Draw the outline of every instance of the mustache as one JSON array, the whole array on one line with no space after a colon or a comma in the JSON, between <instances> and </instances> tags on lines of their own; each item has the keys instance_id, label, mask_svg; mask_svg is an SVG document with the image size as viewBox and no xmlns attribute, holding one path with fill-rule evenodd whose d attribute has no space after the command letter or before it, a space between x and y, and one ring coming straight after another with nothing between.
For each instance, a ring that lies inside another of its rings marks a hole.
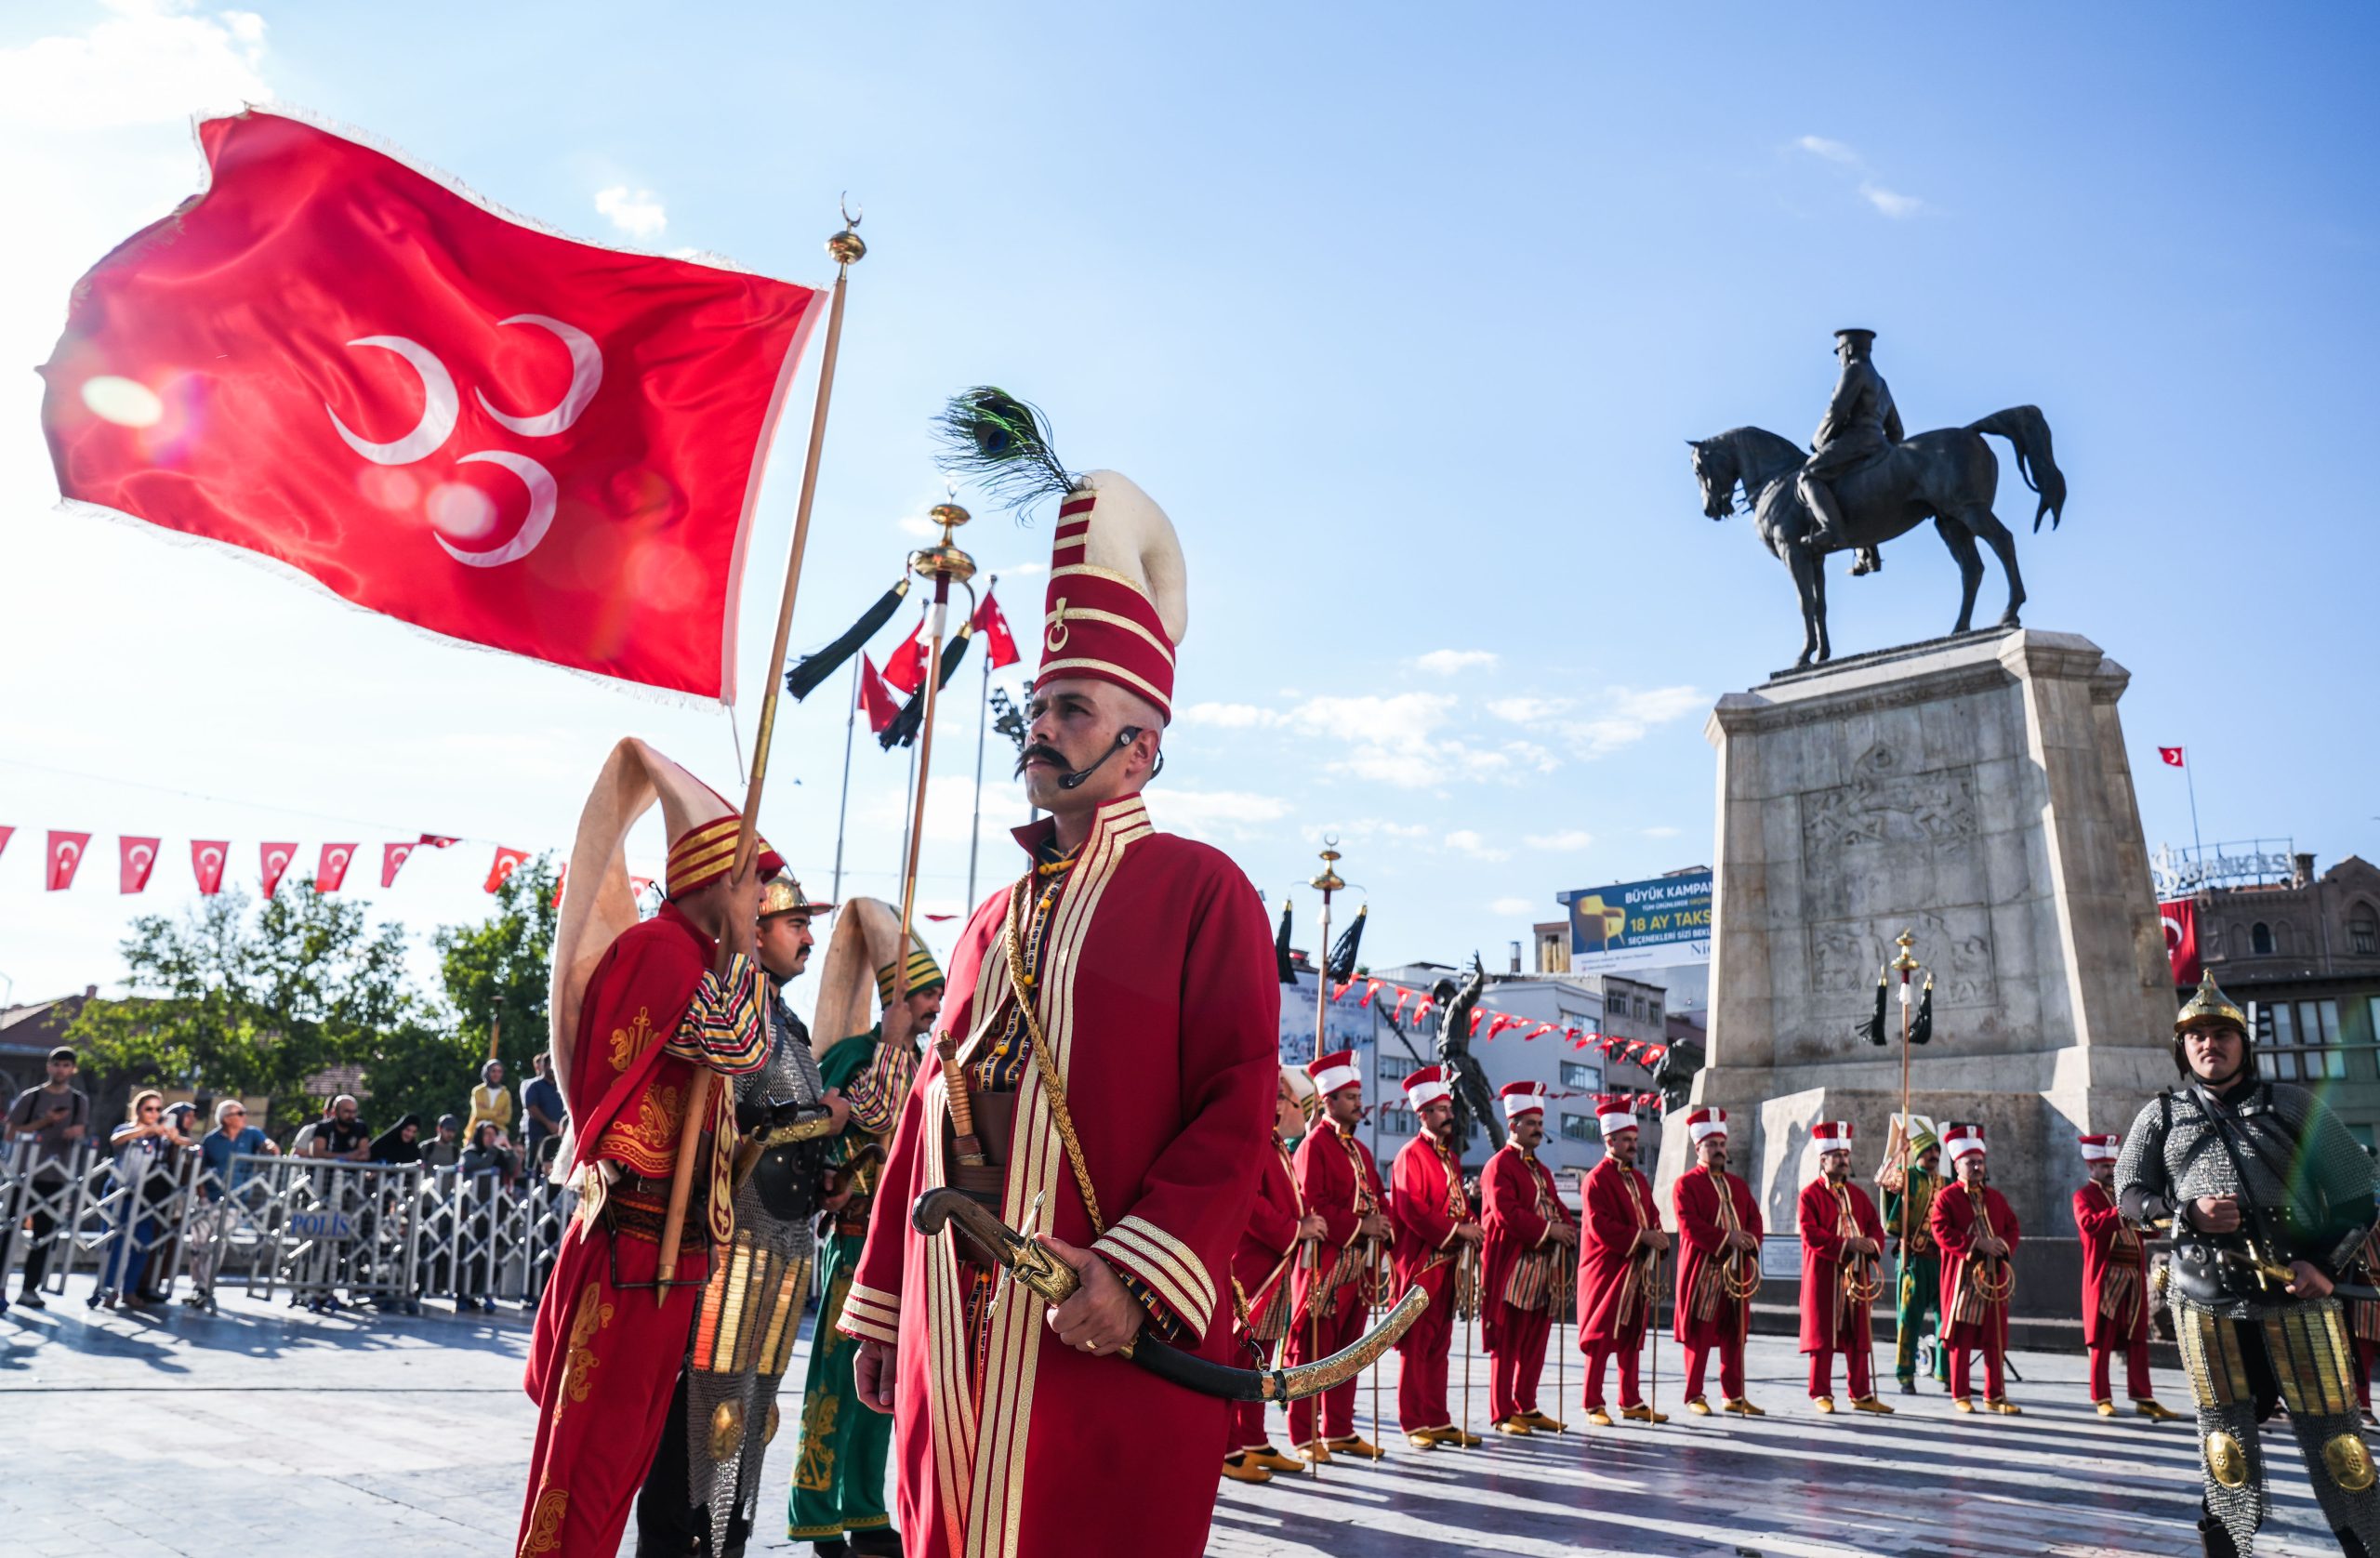
<instances>
[{"instance_id":1,"label":"mustache","mask_svg":"<svg viewBox=\"0 0 2380 1558\"><path fill-rule=\"evenodd\" d=\"M1014 766L1012 776L1021 776L1027 764L1037 759L1048 761L1062 770L1069 770L1070 766L1064 754L1049 745L1037 743L1027 746L1021 751Z\"/></svg>"}]
</instances>

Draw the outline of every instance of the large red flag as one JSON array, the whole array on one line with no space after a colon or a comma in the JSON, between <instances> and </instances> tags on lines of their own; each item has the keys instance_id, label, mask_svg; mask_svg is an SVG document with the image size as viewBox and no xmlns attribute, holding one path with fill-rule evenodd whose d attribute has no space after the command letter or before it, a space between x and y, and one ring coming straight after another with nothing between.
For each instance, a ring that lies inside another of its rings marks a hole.
<instances>
[{"instance_id":1,"label":"large red flag","mask_svg":"<svg viewBox=\"0 0 2380 1558\"><path fill-rule=\"evenodd\" d=\"M392 887L401 867L417 845L414 843L384 843L381 884L384 889Z\"/></svg>"},{"instance_id":2,"label":"large red flag","mask_svg":"<svg viewBox=\"0 0 2380 1558\"><path fill-rule=\"evenodd\" d=\"M993 594L987 591L973 619L974 631L985 640L988 669L997 670L1020 662L1021 656L1012 630Z\"/></svg>"},{"instance_id":3,"label":"large red flag","mask_svg":"<svg viewBox=\"0 0 2380 1558\"><path fill-rule=\"evenodd\" d=\"M2161 902L2160 910L2173 978L2177 985L2195 985L2201 979L2202 966L2194 899Z\"/></svg>"},{"instance_id":4,"label":"large red flag","mask_svg":"<svg viewBox=\"0 0 2380 1558\"><path fill-rule=\"evenodd\" d=\"M143 891L153 868L161 839L157 838L120 837L120 893L130 894Z\"/></svg>"},{"instance_id":5,"label":"large red flag","mask_svg":"<svg viewBox=\"0 0 2380 1558\"><path fill-rule=\"evenodd\" d=\"M279 882L293 861L298 844L293 842L267 842L260 845L261 891L264 897L270 899L275 895Z\"/></svg>"},{"instance_id":6,"label":"large red flag","mask_svg":"<svg viewBox=\"0 0 2380 1558\"><path fill-rule=\"evenodd\" d=\"M881 673L882 680L896 690L905 697L914 695L923 682L930 646L922 636L925 625L922 619L913 631L888 657Z\"/></svg>"},{"instance_id":7,"label":"large red flag","mask_svg":"<svg viewBox=\"0 0 2380 1558\"><path fill-rule=\"evenodd\" d=\"M899 716L900 706L886 685L886 680L863 652L861 655L861 673L859 680L859 702L869 722L872 733L880 735Z\"/></svg>"},{"instance_id":8,"label":"large red flag","mask_svg":"<svg viewBox=\"0 0 2380 1558\"><path fill-rule=\"evenodd\" d=\"M88 832L49 830L47 837L47 863L46 886L48 891L63 891L71 887L91 836Z\"/></svg>"},{"instance_id":9,"label":"large red flag","mask_svg":"<svg viewBox=\"0 0 2380 1558\"><path fill-rule=\"evenodd\" d=\"M202 895L214 895L219 892L228 854L229 840L192 840L192 855L194 876Z\"/></svg>"},{"instance_id":10,"label":"large red flag","mask_svg":"<svg viewBox=\"0 0 2380 1558\"><path fill-rule=\"evenodd\" d=\"M641 683L732 700L739 574L770 432L823 293L743 272L581 244L526 227L380 152L267 110L202 123L209 188L115 249L73 288L66 330L46 367L45 424L62 495L281 560L354 603L453 637Z\"/></svg>"},{"instance_id":11,"label":"large red flag","mask_svg":"<svg viewBox=\"0 0 2380 1558\"><path fill-rule=\"evenodd\" d=\"M315 887L318 891L326 893L337 891L341 885L356 847L353 842L344 843L325 843L322 846L315 880Z\"/></svg>"}]
</instances>

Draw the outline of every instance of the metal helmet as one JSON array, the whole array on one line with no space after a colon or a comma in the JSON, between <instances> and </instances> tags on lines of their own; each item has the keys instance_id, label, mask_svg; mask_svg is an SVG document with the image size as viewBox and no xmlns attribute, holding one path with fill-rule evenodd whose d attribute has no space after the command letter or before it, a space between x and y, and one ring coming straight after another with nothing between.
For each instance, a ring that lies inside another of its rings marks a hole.
<instances>
[{"instance_id":1,"label":"metal helmet","mask_svg":"<svg viewBox=\"0 0 2380 1558\"><path fill-rule=\"evenodd\" d=\"M2189 1075L2184 1045L2185 1035L2195 1030L2228 1027L2241 1034L2244 1050L2242 1072L2253 1080L2258 1070L2253 1030L2244 1012L2219 989L2211 970L2202 970L2201 984L2178 1012L2175 1023L2172 1051L2177 1072Z\"/></svg>"}]
</instances>

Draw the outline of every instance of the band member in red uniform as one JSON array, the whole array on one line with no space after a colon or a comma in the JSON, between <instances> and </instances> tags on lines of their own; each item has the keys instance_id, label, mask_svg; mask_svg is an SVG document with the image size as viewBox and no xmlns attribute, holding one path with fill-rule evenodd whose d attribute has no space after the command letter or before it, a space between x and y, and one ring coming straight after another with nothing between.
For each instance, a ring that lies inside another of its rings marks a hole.
<instances>
[{"instance_id":1,"label":"band member in red uniform","mask_svg":"<svg viewBox=\"0 0 2380 1558\"><path fill-rule=\"evenodd\" d=\"M1397 1289L1418 1287L1430 1294L1430 1306L1396 1343L1400 1355L1398 1406L1400 1427L1416 1448L1434 1449L1442 1444L1476 1446L1481 1439L1453 1423L1448 1391L1448 1358L1456 1319L1458 1284L1477 1281L1478 1247L1485 1235L1468 1194L1453 1132L1452 1089L1441 1067L1431 1064L1409 1074L1402 1084L1418 1125L1417 1135L1398 1151L1391 1173L1390 1216L1395 1234L1393 1250Z\"/></svg>"},{"instance_id":2,"label":"band member in red uniform","mask_svg":"<svg viewBox=\"0 0 2380 1558\"><path fill-rule=\"evenodd\" d=\"M1019 766L1029 803L1050 815L1017 830L1023 874L978 907L955 944L934 1036L937 1063L920 1066L895 1129L867 1237L838 1325L862 1340L853 1368L861 1402L893 1410L898 1519L906 1551L933 1558L1032 1558L1125 1551L1144 1558L1193 1558L1204 1550L1230 1418L1226 1402L1173 1385L1113 1355L1143 1337L1223 1364L1232 1358L1231 1261L1256 1195L1277 1081L1279 988L1263 905L1240 869L1213 847L1160 831L1141 789L1157 773L1186 614L1183 558L1170 522L1139 487L1113 471L1065 474L1035 431L1028 482L1061 484L1042 639ZM928 1189L958 1191L1074 1269L1080 1289L1052 1308L951 1231L927 1235L906 1214ZM996 391L970 391L950 411L990 459L1019 459L1026 429L973 425L987 398L1028 422L1030 410Z\"/></svg>"},{"instance_id":3,"label":"band member in red uniform","mask_svg":"<svg viewBox=\"0 0 2380 1558\"><path fill-rule=\"evenodd\" d=\"M1688 1112L1686 1125L1698 1166L1678 1177L1673 1194L1681 1248L1673 1323L1686 1357L1685 1392L1688 1409L1699 1416L1712 1413L1703 1389L1709 1350L1719 1349L1723 1410L1743 1416L1765 1415L1748 1401L1744 1355L1752 1296L1760 1282L1760 1240L1765 1227L1748 1183L1727 1172L1727 1119L1725 1110L1699 1105Z\"/></svg>"},{"instance_id":4,"label":"band member in red uniform","mask_svg":"<svg viewBox=\"0 0 2380 1558\"><path fill-rule=\"evenodd\" d=\"M1376 1162L1354 1134L1363 1111L1361 1078L1352 1050L1324 1055L1305 1067L1322 1100L1322 1113L1294 1155L1298 1191L1308 1212L1322 1219L1323 1233L1304 1243L1292 1274L1292 1309L1284 1358L1291 1366L1326 1357L1363 1336L1371 1273L1383 1263L1393 1230ZM1354 1407L1358 1380L1353 1378L1333 1389L1289 1405L1290 1433L1301 1457L1324 1464L1336 1453L1378 1460L1382 1451L1353 1432Z\"/></svg>"},{"instance_id":5,"label":"band member in red uniform","mask_svg":"<svg viewBox=\"0 0 2380 1558\"><path fill-rule=\"evenodd\" d=\"M764 1065L771 1043L752 958L763 880L784 864L762 841L749 874L731 878L741 818L718 794L641 742L628 738L613 750L580 818L555 940L551 1043L570 1123L555 1171L575 1182L581 1197L543 1293L524 1382L540 1411L517 1549L520 1558L613 1558L658 1442L687 1350L692 1317L709 1272L709 1248L734 1237L731 1167L736 1141L731 1077ZM690 1085L697 1064L718 1073L684 1225L682 1253L670 1287L657 1287L659 1248ZM668 829L667 902L653 919L639 923L622 848L628 829L659 799Z\"/></svg>"},{"instance_id":6,"label":"band member in red uniform","mask_svg":"<svg viewBox=\"0 0 2380 1558\"><path fill-rule=\"evenodd\" d=\"M1581 1319L1580 1345L1585 1355L1584 1401L1592 1425L1613 1426L1605 1393L1606 1364L1617 1355L1621 1419L1656 1423L1668 1419L1643 1397L1639 1379L1641 1351L1656 1308L1655 1269L1670 1240L1659 1225L1651 1184L1633 1166L1640 1129L1627 1095L1598 1096L1597 1119L1606 1152L1582 1181L1582 1224L1577 1283Z\"/></svg>"},{"instance_id":7,"label":"band member in red uniform","mask_svg":"<svg viewBox=\"0 0 2380 1558\"><path fill-rule=\"evenodd\" d=\"M2126 1355L2129 1395L2138 1415L2160 1422L2178 1416L2153 1399L2149 1352L2149 1307L2146 1253L2141 1235L2122 1216L2112 1183L2121 1138L2110 1134L2083 1134L2078 1139L2088 1179L2072 1198L2082 1250L2082 1311L2089 1358L2091 1396L2099 1416L2116 1417L2110 1384L2110 1355L2120 1348Z\"/></svg>"},{"instance_id":8,"label":"band member in red uniform","mask_svg":"<svg viewBox=\"0 0 2380 1558\"><path fill-rule=\"evenodd\" d=\"M1849 1179L1853 1129L1848 1121L1820 1121L1813 1128L1812 1142L1819 1156L1820 1176L1804 1187L1797 1203L1797 1222L1803 1248L1800 1297L1800 1348L1810 1358L1809 1394L1819 1412L1833 1413L1832 1357L1842 1353L1853 1407L1887 1416L1894 1410L1874 1394L1871 1307L1883 1286L1879 1264L1884 1233L1873 1201Z\"/></svg>"},{"instance_id":9,"label":"band member in red uniform","mask_svg":"<svg viewBox=\"0 0 2380 1558\"><path fill-rule=\"evenodd\" d=\"M1568 1295L1579 1228L1559 1196L1553 1176L1535 1155L1543 1134L1546 1091L1540 1082L1514 1082L1500 1089L1508 1125L1507 1142L1488 1159L1481 1179L1485 1235L1482 1262L1481 1316L1485 1347L1491 1356L1490 1412L1498 1432L1515 1436L1537 1432L1560 1433L1565 1424L1540 1411L1538 1391L1550 1331Z\"/></svg>"},{"instance_id":10,"label":"band member in red uniform","mask_svg":"<svg viewBox=\"0 0 2380 1558\"><path fill-rule=\"evenodd\" d=\"M1986 1150L1981 1125L1954 1123L1946 1129L1943 1140L1957 1179L1936 1197L1929 1222L1942 1254L1941 1344L1949 1350L1950 1389L1957 1411L1976 1411L1969 1386L1969 1349L1980 1349L1984 1359L1987 1409L2003 1415L2019 1415L2020 1409L2005 1398L2003 1364L2014 1275L2013 1252L2020 1235L2017 1220L2003 1195L1986 1184Z\"/></svg>"},{"instance_id":11,"label":"band member in red uniform","mask_svg":"<svg viewBox=\"0 0 2380 1558\"><path fill-rule=\"evenodd\" d=\"M1244 1358L1260 1367L1267 1366L1288 1329L1292 1269L1303 1241L1322 1236L1324 1220L1306 1212L1298 1193L1290 1144L1302 1140L1318 1099L1312 1080L1301 1067L1282 1066L1272 1155L1265 1159L1255 1203L1235 1255L1231 1277L1236 1334ZM1232 1405L1233 1433L1222 1474L1236 1482L1268 1482L1274 1471L1302 1471L1302 1463L1277 1451L1268 1440L1262 1402L1244 1402Z\"/></svg>"}]
</instances>

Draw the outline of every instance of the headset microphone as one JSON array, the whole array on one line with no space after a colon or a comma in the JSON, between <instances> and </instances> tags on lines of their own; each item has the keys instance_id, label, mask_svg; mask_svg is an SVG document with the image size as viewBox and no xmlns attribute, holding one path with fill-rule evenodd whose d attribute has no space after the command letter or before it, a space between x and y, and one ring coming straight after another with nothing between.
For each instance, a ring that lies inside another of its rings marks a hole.
<instances>
[{"instance_id":1,"label":"headset microphone","mask_svg":"<svg viewBox=\"0 0 2380 1558\"><path fill-rule=\"evenodd\" d=\"M1117 753L1129 747L1141 733L1138 727L1127 727L1120 731L1115 744L1096 760L1084 768L1062 775L1058 782L1061 789L1071 791L1078 787Z\"/></svg>"}]
</instances>

